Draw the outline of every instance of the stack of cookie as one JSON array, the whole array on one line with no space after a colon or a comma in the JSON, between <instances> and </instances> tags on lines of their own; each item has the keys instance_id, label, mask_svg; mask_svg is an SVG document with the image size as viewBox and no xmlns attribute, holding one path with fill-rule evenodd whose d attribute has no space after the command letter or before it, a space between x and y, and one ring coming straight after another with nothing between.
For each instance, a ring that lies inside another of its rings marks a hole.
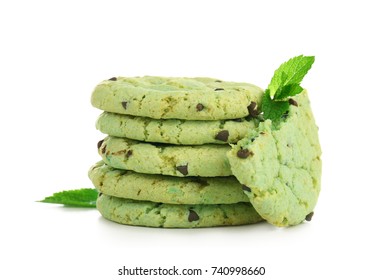
<instances>
[{"instance_id":1,"label":"stack of cookie","mask_svg":"<svg viewBox=\"0 0 383 280\"><path fill-rule=\"evenodd\" d=\"M97 144L102 160L89 169L89 177L100 193L97 203L98 209L105 218L122 224L157 227L178 227L182 228L248 224L259 222L261 218L250 203L245 193L247 187L240 184L232 174L227 155L231 149L230 144L237 142L257 127L257 106L260 102L263 91L252 84L227 82L208 78L184 78L140 77L134 78L114 77L97 85L92 95L92 105L104 111L97 121L97 128L108 136Z\"/></svg>"}]
</instances>

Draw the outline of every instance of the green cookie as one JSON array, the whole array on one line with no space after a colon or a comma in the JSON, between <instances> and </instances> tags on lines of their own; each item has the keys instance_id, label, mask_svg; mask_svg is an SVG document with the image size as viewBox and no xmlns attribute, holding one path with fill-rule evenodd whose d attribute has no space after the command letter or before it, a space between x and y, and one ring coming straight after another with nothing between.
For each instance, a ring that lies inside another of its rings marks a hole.
<instances>
[{"instance_id":1,"label":"green cookie","mask_svg":"<svg viewBox=\"0 0 383 280\"><path fill-rule=\"evenodd\" d=\"M97 162L89 171L88 175L92 182L99 192L112 196L132 199L174 204L229 204L241 202L249 202L247 196L243 193L241 184L233 176L229 177L217 177L213 178L193 177L188 177L184 178L160 175L146 174L137 173L130 171L115 169L106 165L102 162Z\"/></svg>"},{"instance_id":2,"label":"green cookie","mask_svg":"<svg viewBox=\"0 0 383 280\"><path fill-rule=\"evenodd\" d=\"M106 164L118 169L130 170L141 173L152 174L159 174L183 177L186 176L200 176L205 177L228 176L232 175L226 154L230 150L230 146L226 145L215 145L211 144L198 146L179 146L159 144L153 144L131 140L126 138L106 137L103 141L98 143L99 149L99 153Z\"/></svg>"},{"instance_id":3,"label":"green cookie","mask_svg":"<svg viewBox=\"0 0 383 280\"><path fill-rule=\"evenodd\" d=\"M186 228L205 227L222 226L251 224L256 223L262 220L250 203L243 203L216 205L176 205L126 199L109 196L102 194L97 201L97 207L103 217L107 219L118 223L130 225L153 227L176 228Z\"/></svg>"},{"instance_id":4,"label":"green cookie","mask_svg":"<svg viewBox=\"0 0 383 280\"><path fill-rule=\"evenodd\" d=\"M228 154L229 161L233 173L240 182L245 185L244 189L254 207L261 216L270 223L279 226L295 225L301 223L307 216L311 214L316 204L320 190L321 168L321 150L318 137L318 130L311 111L307 93L304 92L294 97L297 106L291 105L286 120L281 122L280 127L274 128L269 120L260 124L258 129L244 139L238 142Z\"/></svg>"},{"instance_id":5,"label":"green cookie","mask_svg":"<svg viewBox=\"0 0 383 280\"><path fill-rule=\"evenodd\" d=\"M260 102L263 92L259 87L245 83L226 82L209 78L178 78L145 76L141 77L130 78L122 77L114 78L104 81L97 85L92 94L91 102L94 107L101 109L105 111L136 116L149 117L155 119L175 119L198 120L211 120L232 119L241 118L254 113L257 104Z\"/></svg>"},{"instance_id":6,"label":"green cookie","mask_svg":"<svg viewBox=\"0 0 383 280\"><path fill-rule=\"evenodd\" d=\"M235 143L246 136L249 131L256 128L257 124L255 119L250 120L240 119L235 120L199 121L192 121L172 119L164 120L158 120L149 118L103 112L98 119L96 126L100 131L111 136L128 138L148 142L154 142L184 145L197 145L213 143L218 144Z\"/></svg>"}]
</instances>

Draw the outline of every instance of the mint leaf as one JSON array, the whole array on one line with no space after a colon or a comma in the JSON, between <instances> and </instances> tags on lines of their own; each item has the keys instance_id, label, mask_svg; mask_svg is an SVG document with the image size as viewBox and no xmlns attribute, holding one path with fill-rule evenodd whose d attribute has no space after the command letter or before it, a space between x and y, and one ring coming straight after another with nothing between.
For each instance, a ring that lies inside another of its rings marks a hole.
<instances>
[{"instance_id":1,"label":"mint leaf","mask_svg":"<svg viewBox=\"0 0 383 280\"><path fill-rule=\"evenodd\" d=\"M289 84L284 86L278 90L278 96L277 93L274 97L274 100L284 100L289 97L293 96L302 92L303 90L303 88L298 84Z\"/></svg>"},{"instance_id":2,"label":"mint leaf","mask_svg":"<svg viewBox=\"0 0 383 280\"><path fill-rule=\"evenodd\" d=\"M310 69L315 60L315 56L306 56L300 55L285 62L275 71L270 83L264 94L261 107L263 114L263 118L272 120L275 123L279 123L283 115L288 111L289 107L288 98L301 93L303 89L300 84L304 77Z\"/></svg>"},{"instance_id":3,"label":"mint leaf","mask_svg":"<svg viewBox=\"0 0 383 280\"><path fill-rule=\"evenodd\" d=\"M69 190L55 193L51 196L47 197L42 200L37 202L61 204L68 206L81 207L96 207L96 201L98 196L98 192L96 189L88 188L82 188L84 189Z\"/></svg>"},{"instance_id":4,"label":"mint leaf","mask_svg":"<svg viewBox=\"0 0 383 280\"><path fill-rule=\"evenodd\" d=\"M292 58L286 62L285 62L275 71L268 88L270 91L270 95L271 97L280 99L280 97L276 96L278 89L290 84L300 84L304 77L310 69L315 60L315 56L305 56L302 55Z\"/></svg>"},{"instance_id":5,"label":"mint leaf","mask_svg":"<svg viewBox=\"0 0 383 280\"><path fill-rule=\"evenodd\" d=\"M262 103L262 108L263 114L265 119L270 119L274 122L279 122L281 118L281 116L287 112L289 108L289 102L287 101L276 101L271 99L269 90L267 89L264 94L263 96Z\"/></svg>"}]
</instances>

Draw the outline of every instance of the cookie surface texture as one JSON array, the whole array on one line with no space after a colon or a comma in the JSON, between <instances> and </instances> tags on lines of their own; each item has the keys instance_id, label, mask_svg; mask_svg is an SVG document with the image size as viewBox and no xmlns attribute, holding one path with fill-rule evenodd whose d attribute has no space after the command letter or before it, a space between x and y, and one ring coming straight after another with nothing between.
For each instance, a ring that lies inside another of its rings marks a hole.
<instances>
[{"instance_id":1,"label":"cookie surface texture","mask_svg":"<svg viewBox=\"0 0 383 280\"><path fill-rule=\"evenodd\" d=\"M106 134L112 136L132 139L147 142L154 142L181 145L221 144L231 143L235 143L246 136L248 132L257 126L255 119L248 120L244 119L231 120L203 121L193 121L172 119L164 120L159 120L148 118L104 112L99 117L96 124L97 129Z\"/></svg>"},{"instance_id":2,"label":"cookie surface texture","mask_svg":"<svg viewBox=\"0 0 383 280\"><path fill-rule=\"evenodd\" d=\"M288 116L275 130L272 126L271 121L268 120L260 124L258 129L250 136L238 142L228 154L229 161L234 175L245 186L244 191L248 196L250 201L259 214L269 223L279 226L286 226L300 224L307 216L311 214L316 204L320 191L321 169L321 150L318 137L318 130L311 109L306 91L294 97L297 106L290 105Z\"/></svg>"},{"instance_id":3,"label":"cookie surface texture","mask_svg":"<svg viewBox=\"0 0 383 280\"><path fill-rule=\"evenodd\" d=\"M210 78L179 78L146 76L133 78L121 77L113 78L104 81L97 85L92 94L91 98L91 102L93 106L105 111L136 116L148 117L157 119L211 120L232 119L241 118L249 115L249 111L248 106L259 103L263 92L260 88L254 85L243 83L226 82Z\"/></svg>"},{"instance_id":4,"label":"cookie surface texture","mask_svg":"<svg viewBox=\"0 0 383 280\"><path fill-rule=\"evenodd\" d=\"M215 145L211 144L196 146L179 146L147 143L123 138L109 137L108 135L99 146L99 153L106 164L118 169L130 170L141 173L152 174L159 174L182 177L187 176L200 176L204 177L229 176L232 174L226 155L230 149L230 145Z\"/></svg>"},{"instance_id":5,"label":"cookie surface texture","mask_svg":"<svg viewBox=\"0 0 383 280\"><path fill-rule=\"evenodd\" d=\"M97 208L103 217L109 220L122 224L138 226L174 228L188 228L203 227L224 226L250 224L256 223L262 220L250 203L243 203L220 205L175 205L133 200L114 197L103 194L97 200Z\"/></svg>"},{"instance_id":6,"label":"cookie surface texture","mask_svg":"<svg viewBox=\"0 0 383 280\"><path fill-rule=\"evenodd\" d=\"M119 170L106 165L102 162L99 162L90 168L88 175L96 189L100 192L107 195L116 197L172 204L229 204L241 202L249 202L249 200L242 190L242 186L233 176L229 177L219 177L211 178L191 177L183 178L160 175L153 175L136 173L132 171Z\"/></svg>"}]
</instances>

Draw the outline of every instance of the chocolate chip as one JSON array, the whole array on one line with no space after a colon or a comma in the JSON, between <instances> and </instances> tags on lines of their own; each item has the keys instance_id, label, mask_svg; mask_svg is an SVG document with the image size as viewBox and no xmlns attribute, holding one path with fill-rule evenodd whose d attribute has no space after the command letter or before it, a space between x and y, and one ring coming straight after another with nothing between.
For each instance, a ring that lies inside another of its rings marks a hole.
<instances>
[{"instance_id":1,"label":"chocolate chip","mask_svg":"<svg viewBox=\"0 0 383 280\"><path fill-rule=\"evenodd\" d=\"M251 189L245 185L242 185L242 190L249 192L251 192Z\"/></svg>"},{"instance_id":2,"label":"chocolate chip","mask_svg":"<svg viewBox=\"0 0 383 280\"><path fill-rule=\"evenodd\" d=\"M204 109L204 105L200 103L199 102L196 106L197 111L202 111Z\"/></svg>"},{"instance_id":3,"label":"chocolate chip","mask_svg":"<svg viewBox=\"0 0 383 280\"><path fill-rule=\"evenodd\" d=\"M257 103L255 102L251 102L249 106L247 108L250 116L255 117L258 115L259 115L259 111L257 109Z\"/></svg>"},{"instance_id":4,"label":"chocolate chip","mask_svg":"<svg viewBox=\"0 0 383 280\"><path fill-rule=\"evenodd\" d=\"M127 107L127 102L126 101L122 101L121 103L124 109L128 108Z\"/></svg>"},{"instance_id":5,"label":"chocolate chip","mask_svg":"<svg viewBox=\"0 0 383 280\"><path fill-rule=\"evenodd\" d=\"M288 101L290 105L297 106L298 106L298 103L293 99L291 97Z\"/></svg>"},{"instance_id":6,"label":"chocolate chip","mask_svg":"<svg viewBox=\"0 0 383 280\"><path fill-rule=\"evenodd\" d=\"M111 81L117 81L117 78L115 77L113 77L107 80Z\"/></svg>"},{"instance_id":7,"label":"chocolate chip","mask_svg":"<svg viewBox=\"0 0 383 280\"><path fill-rule=\"evenodd\" d=\"M187 164L185 165L177 166L176 169L182 174L186 176L188 173L188 166Z\"/></svg>"},{"instance_id":8,"label":"chocolate chip","mask_svg":"<svg viewBox=\"0 0 383 280\"><path fill-rule=\"evenodd\" d=\"M215 80L215 82L221 83L223 81L219 80Z\"/></svg>"},{"instance_id":9,"label":"chocolate chip","mask_svg":"<svg viewBox=\"0 0 383 280\"><path fill-rule=\"evenodd\" d=\"M102 145L104 141L105 140L100 140L97 144L97 147L99 150Z\"/></svg>"},{"instance_id":10,"label":"chocolate chip","mask_svg":"<svg viewBox=\"0 0 383 280\"><path fill-rule=\"evenodd\" d=\"M266 133L263 131L260 132L261 135L265 135Z\"/></svg>"},{"instance_id":11,"label":"chocolate chip","mask_svg":"<svg viewBox=\"0 0 383 280\"><path fill-rule=\"evenodd\" d=\"M198 214L194 211L190 209L189 211L188 220L189 222L198 221L199 219L199 218Z\"/></svg>"},{"instance_id":12,"label":"chocolate chip","mask_svg":"<svg viewBox=\"0 0 383 280\"><path fill-rule=\"evenodd\" d=\"M128 159L131 155L132 157L133 151L132 150L128 150L126 154L126 156Z\"/></svg>"},{"instance_id":13,"label":"chocolate chip","mask_svg":"<svg viewBox=\"0 0 383 280\"><path fill-rule=\"evenodd\" d=\"M104 154L105 154L106 150L107 145L106 147L106 145L102 148L101 153Z\"/></svg>"},{"instance_id":14,"label":"chocolate chip","mask_svg":"<svg viewBox=\"0 0 383 280\"><path fill-rule=\"evenodd\" d=\"M237 156L240 158L246 158L251 155L252 155L252 152L247 149L240 149L239 151L238 149Z\"/></svg>"},{"instance_id":15,"label":"chocolate chip","mask_svg":"<svg viewBox=\"0 0 383 280\"><path fill-rule=\"evenodd\" d=\"M229 131L227 130L223 130L219 132L218 132L216 136L215 137L216 140L218 140L226 142L228 139L229 135Z\"/></svg>"},{"instance_id":16,"label":"chocolate chip","mask_svg":"<svg viewBox=\"0 0 383 280\"><path fill-rule=\"evenodd\" d=\"M215 91L223 91L225 89L221 88L215 88L214 92Z\"/></svg>"},{"instance_id":17,"label":"chocolate chip","mask_svg":"<svg viewBox=\"0 0 383 280\"><path fill-rule=\"evenodd\" d=\"M308 214L305 218L306 221L311 221L314 214L314 212L312 212Z\"/></svg>"},{"instance_id":18,"label":"chocolate chip","mask_svg":"<svg viewBox=\"0 0 383 280\"><path fill-rule=\"evenodd\" d=\"M98 193L98 197L100 197L104 194L101 192L100 192Z\"/></svg>"}]
</instances>

